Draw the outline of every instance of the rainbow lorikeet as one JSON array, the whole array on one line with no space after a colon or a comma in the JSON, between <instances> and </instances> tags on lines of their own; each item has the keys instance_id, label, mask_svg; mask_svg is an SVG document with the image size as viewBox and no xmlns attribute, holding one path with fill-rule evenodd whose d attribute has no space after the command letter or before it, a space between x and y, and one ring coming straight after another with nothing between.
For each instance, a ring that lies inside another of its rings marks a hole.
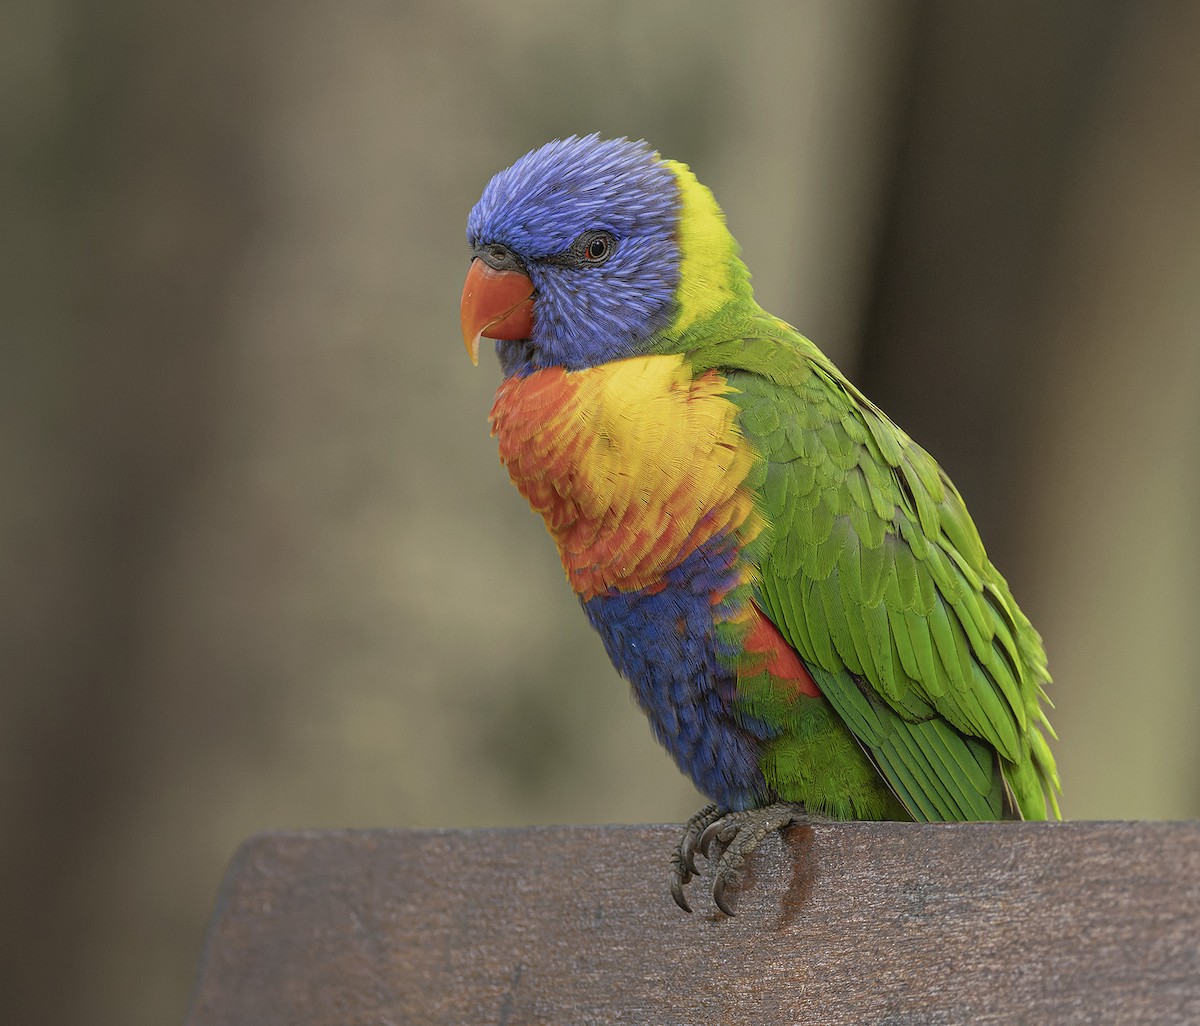
<instances>
[{"instance_id":1,"label":"rainbow lorikeet","mask_svg":"<svg viewBox=\"0 0 1200 1026\"><path fill-rule=\"evenodd\" d=\"M836 818L958 821L1058 817L1058 776L1045 735L1054 736L1041 705L1048 676L1042 642L990 561L957 490L933 459L852 385L811 341L755 304L748 273L715 199L685 165L663 158L644 143L587 136L550 142L493 177L468 217L472 258L461 306L464 340L476 363L480 336L494 340L503 375L490 417L502 461L555 540L570 585L665 747L712 803L689 821L672 859L672 894L684 910L696 852L718 859L713 896L724 912L749 854L765 835L806 813Z\"/></svg>"}]
</instances>

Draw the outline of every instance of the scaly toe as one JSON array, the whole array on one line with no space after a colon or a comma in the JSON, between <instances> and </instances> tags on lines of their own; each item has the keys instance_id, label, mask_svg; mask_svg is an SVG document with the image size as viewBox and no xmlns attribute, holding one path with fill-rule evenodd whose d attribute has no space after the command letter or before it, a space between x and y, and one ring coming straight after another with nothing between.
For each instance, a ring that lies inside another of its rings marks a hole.
<instances>
[{"instance_id":1,"label":"scaly toe","mask_svg":"<svg viewBox=\"0 0 1200 1026\"><path fill-rule=\"evenodd\" d=\"M786 827L805 814L801 806L785 803L778 803L761 808L730 813L706 828L699 841L699 848L707 857L718 860L713 887L713 899L718 908L728 916L734 915L732 895L741 885L747 860L769 833Z\"/></svg>"}]
</instances>

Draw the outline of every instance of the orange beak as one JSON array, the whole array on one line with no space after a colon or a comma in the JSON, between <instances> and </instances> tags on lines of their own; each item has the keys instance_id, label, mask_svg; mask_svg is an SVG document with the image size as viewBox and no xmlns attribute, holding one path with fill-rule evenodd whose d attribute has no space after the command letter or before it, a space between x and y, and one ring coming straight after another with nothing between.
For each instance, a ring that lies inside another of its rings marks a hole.
<instances>
[{"instance_id":1,"label":"orange beak","mask_svg":"<svg viewBox=\"0 0 1200 1026\"><path fill-rule=\"evenodd\" d=\"M461 302L461 321L465 346L473 364L477 365L480 338L484 336L500 340L518 340L528 338L532 331L534 285L527 275L515 270L497 270L478 257L472 261L464 286Z\"/></svg>"}]
</instances>

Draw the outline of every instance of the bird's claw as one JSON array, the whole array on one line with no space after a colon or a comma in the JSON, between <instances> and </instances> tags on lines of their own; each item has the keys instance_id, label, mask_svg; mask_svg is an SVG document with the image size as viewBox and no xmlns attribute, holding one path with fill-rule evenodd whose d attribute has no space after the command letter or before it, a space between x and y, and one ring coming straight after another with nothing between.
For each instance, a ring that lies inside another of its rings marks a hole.
<instances>
[{"instance_id":1,"label":"bird's claw","mask_svg":"<svg viewBox=\"0 0 1200 1026\"><path fill-rule=\"evenodd\" d=\"M678 906L685 912L690 914L692 909L686 899L683 887L690 881L695 872L683 870L674 856L672 862L672 870L670 887L672 896Z\"/></svg>"},{"instance_id":2,"label":"bird's claw","mask_svg":"<svg viewBox=\"0 0 1200 1026\"><path fill-rule=\"evenodd\" d=\"M698 872L695 863L695 857L701 837L712 823L719 820L726 812L714 804L710 804L699 811L688 820L671 859L671 890L672 896L681 909L690 914L692 910L684 895L683 889Z\"/></svg>"},{"instance_id":3,"label":"bird's claw","mask_svg":"<svg viewBox=\"0 0 1200 1026\"><path fill-rule=\"evenodd\" d=\"M710 861L716 860L712 897L717 908L726 915L734 916L732 897L742 882L746 861L767 834L790 825L806 814L802 805L777 803L761 808L734 812L721 810L715 805L707 806L688 820L678 845L672 856L671 893L678 906L686 912L692 912L684 894L684 888L697 874L694 858L697 851Z\"/></svg>"},{"instance_id":4,"label":"bird's claw","mask_svg":"<svg viewBox=\"0 0 1200 1026\"><path fill-rule=\"evenodd\" d=\"M725 874L718 872L714 880L712 895L714 903L725 915L732 917L735 913L731 905L726 899L726 890L731 881ZM739 878L734 884L735 888L740 882L740 873Z\"/></svg>"},{"instance_id":5,"label":"bird's claw","mask_svg":"<svg viewBox=\"0 0 1200 1026\"><path fill-rule=\"evenodd\" d=\"M720 857L738 831L737 821L731 818L735 815L730 813L710 824L699 838L697 848L706 859L712 860Z\"/></svg>"}]
</instances>

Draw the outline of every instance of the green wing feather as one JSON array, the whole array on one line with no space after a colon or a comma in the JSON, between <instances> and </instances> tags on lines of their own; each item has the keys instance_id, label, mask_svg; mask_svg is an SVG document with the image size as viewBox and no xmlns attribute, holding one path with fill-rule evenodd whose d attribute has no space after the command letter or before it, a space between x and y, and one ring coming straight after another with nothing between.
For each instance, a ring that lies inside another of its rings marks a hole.
<instances>
[{"instance_id":1,"label":"green wing feather","mask_svg":"<svg viewBox=\"0 0 1200 1026\"><path fill-rule=\"evenodd\" d=\"M718 366L738 390L742 427L767 463L759 498L771 532L760 568L758 603L809 667L818 687L914 820L978 820L1010 817L1045 818L1048 806L1057 817L1058 776L1044 734L1054 736L1041 706L1048 677L1041 640L1014 602L1004 579L990 562L957 490L931 457L850 384L820 351L781 322L756 314L737 339L691 353L697 371Z\"/></svg>"}]
</instances>

